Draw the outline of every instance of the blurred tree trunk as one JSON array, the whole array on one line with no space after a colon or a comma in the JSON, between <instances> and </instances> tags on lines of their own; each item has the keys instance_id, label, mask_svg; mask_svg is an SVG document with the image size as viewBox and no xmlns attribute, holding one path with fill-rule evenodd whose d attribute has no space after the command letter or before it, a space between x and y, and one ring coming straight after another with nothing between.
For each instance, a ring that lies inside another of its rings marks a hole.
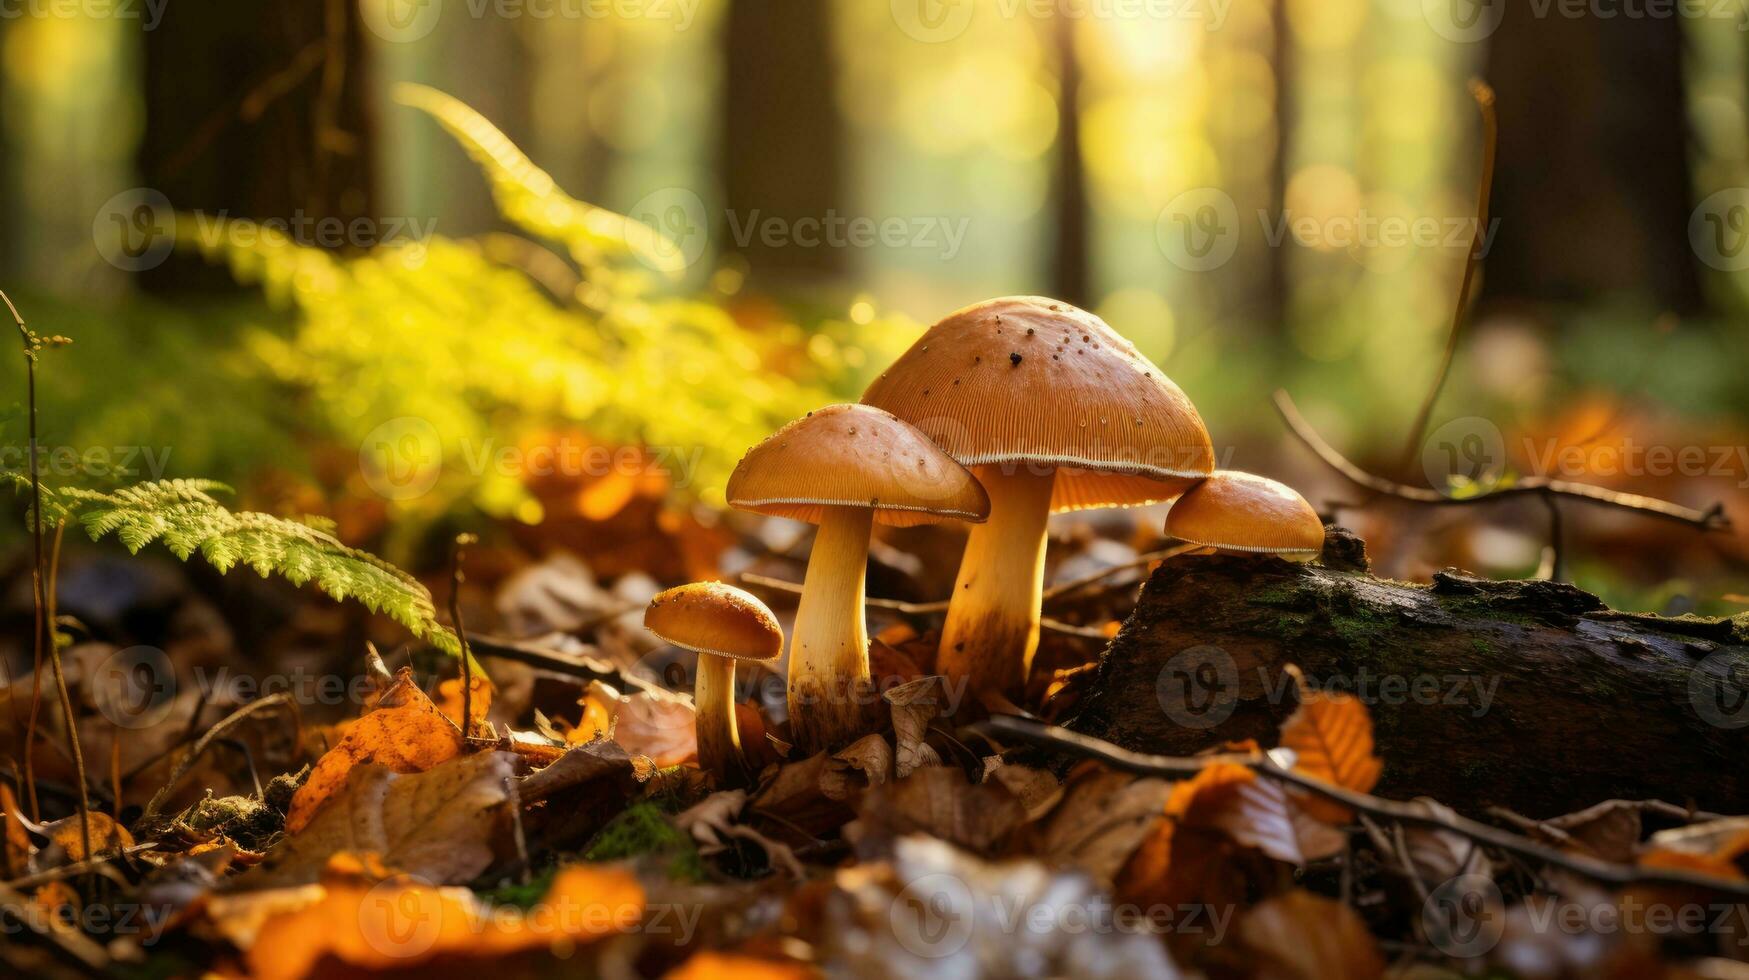
<instances>
[{"instance_id":1,"label":"blurred tree trunk","mask_svg":"<svg viewBox=\"0 0 1749 980\"><path fill-rule=\"evenodd\" d=\"M139 158L145 185L164 194L178 211L288 221L339 218L346 222L374 214L371 178L371 127L366 108L366 41L356 3L346 0L308 0L266 6L248 3L168 4L158 29L145 33L144 92L146 120ZM231 279L225 271L180 253L140 278L147 289L162 292L223 288ZM296 237L311 242L319 240L312 224Z\"/></svg>"},{"instance_id":2,"label":"blurred tree trunk","mask_svg":"<svg viewBox=\"0 0 1749 980\"><path fill-rule=\"evenodd\" d=\"M794 226L796 219L824 219L834 208L840 221L848 218L843 179L843 142L836 103L835 62L830 12L833 5L822 0L731 0L723 42L726 66L722 156L726 204L734 222L716 230L725 250L736 250L746 258L757 282L788 278L813 278L842 271L847 266L845 249L820 242L810 247L796 242L798 235L811 241L811 233ZM764 242L758 224L774 217L790 223L785 238Z\"/></svg>"},{"instance_id":3,"label":"blurred tree trunk","mask_svg":"<svg viewBox=\"0 0 1749 980\"><path fill-rule=\"evenodd\" d=\"M1681 61L1683 18L1532 17L1528 9L1512 6L1491 39L1487 78L1497 91L1500 145L1493 211L1501 223L1486 261L1485 302L1561 302L1628 290L1644 293L1662 308L1685 313L1702 305L1696 263L1686 228L1694 205L1687 153L1688 137Z\"/></svg>"},{"instance_id":4,"label":"blurred tree trunk","mask_svg":"<svg viewBox=\"0 0 1749 980\"><path fill-rule=\"evenodd\" d=\"M1276 0L1272 5L1271 38L1275 143L1272 149L1267 204L1270 216L1285 216L1287 212L1286 191L1295 120L1293 94L1294 47L1286 0ZM1267 249L1262 316L1262 323L1277 336L1285 337L1288 333L1290 274L1288 264L1291 249L1285 241Z\"/></svg>"},{"instance_id":5,"label":"blurred tree trunk","mask_svg":"<svg viewBox=\"0 0 1749 980\"><path fill-rule=\"evenodd\" d=\"M1052 296L1086 308L1093 302L1088 283L1088 202L1080 140L1080 88L1081 72L1075 45L1076 19L1059 14L1052 22L1059 72L1058 111L1054 200L1056 237L1052 268Z\"/></svg>"}]
</instances>

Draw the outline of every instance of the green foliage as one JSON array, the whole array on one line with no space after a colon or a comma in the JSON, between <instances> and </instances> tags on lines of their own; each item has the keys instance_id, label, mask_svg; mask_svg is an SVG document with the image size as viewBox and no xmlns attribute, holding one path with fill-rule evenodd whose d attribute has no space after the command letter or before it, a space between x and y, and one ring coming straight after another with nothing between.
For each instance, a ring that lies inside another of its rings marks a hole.
<instances>
[{"instance_id":1,"label":"green foliage","mask_svg":"<svg viewBox=\"0 0 1749 980\"><path fill-rule=\"evenodd\" d=\"M615 817L595 835L583 854L588 861L613 861L650 855L664 857L670 878L698 882L705 878L702 861L692 840L677 828L658 804L646 801L633 804Z\"/></svg>"},{"instance_id":2,"label":"green foliage","mask_svg":"<svg viewBox=\"0 0 1749 980\"><path fill-rule=\"evenodd\" d=\"M72 488L45 489L45 514L58 519L77 519L95 541L113 533L131 553L159 540L184 562L197 553L221 573L243 564L265 577L276 573L297 585L312 584L336 600L352 599L399 622L418 637L451 654L460 654L455 634L436 620L432 596L416 579L380 558L347 546L316 526L258 513L231 513L210 495L227 488L208 480L172 480L144 483L109 492Z\"/></svg>"}]
</instances>

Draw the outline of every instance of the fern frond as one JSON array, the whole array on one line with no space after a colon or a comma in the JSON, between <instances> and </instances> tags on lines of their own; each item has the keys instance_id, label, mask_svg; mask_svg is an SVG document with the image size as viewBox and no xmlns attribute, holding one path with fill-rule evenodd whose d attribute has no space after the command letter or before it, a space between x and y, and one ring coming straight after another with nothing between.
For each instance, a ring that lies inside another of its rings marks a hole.
<instances>
[{"instance_id":1,"label":"fern frond","mask_svg":"<svg viewBox=\"0 0 1749 980\"><path fill-rule=\"evenodd\" d=\"M500 210L508 220L535 234L564 243L576 261L586 267L598 264L600 256L633 255L669 276L679 276L686 264L681 249L647 224L577 200L564 192L549 174L535 165L508 137L481 114L454 97L430 87L403 82L394 89L399 103L427 112L454 137L485 172Z\"/></svg>"},{"instance_id":2,"label":"fern frond","mask_svg":"<svg viewBox=\"0 0 1749 980\"><path fill-rule=\"evenodd\" d=\"M230 489L212 481L170 480L144 483L113 491L64 488L57 493L95 541L113 533L131 553L159 540L180 559L187 560L197 554L222 573L242 564L264 577L278 574L297 585L312 584L335 600L353 600L402 624L415 635L454 656L460 653L455 634L436 620L434 603L428 590L408 573L367 552L347 547L324 529L262 513L229 511L211 495Z\"/></svg>"}]
</instances>

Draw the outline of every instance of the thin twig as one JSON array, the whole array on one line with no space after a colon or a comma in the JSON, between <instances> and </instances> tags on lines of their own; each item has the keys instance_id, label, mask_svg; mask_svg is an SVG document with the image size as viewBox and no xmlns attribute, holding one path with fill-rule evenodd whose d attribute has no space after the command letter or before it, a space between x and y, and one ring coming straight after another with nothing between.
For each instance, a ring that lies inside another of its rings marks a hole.
<instances>
[{"instance_id":1,"label":"thin twig","mask_svg":"<svg viewBox=\"0 0 1749 980\"><path fill-rule=\"evenodd\" d=\"M1411 426L1399 470L1399 474L1407 474L1414 460L1420 454L1420 445L1433 411L1449 376L1460 341L1475 274L1483 258L1483 244L1486 238L1498 138L1494 91L1480 79L1471 79L1469 89L1481 112L1483 127L1483 150L1477 199L1477 216L1451 323L1440 364L1431 387Z\"/></svg>"},{"instance_id":2,"label":"thin twig","mask_svg":"<svg viewBox=\"0 0 1749 980\"><path fill-rule=\"evenodd\" d=\"M459 683L461 688L462 714L460 725L464 746L471 736L472 726L471 710L472 696L472 674L468 640L459 605L459 595L464 579L463 569L464 547L479 540L474 534L465 533L456 535L451 552L451 587L449 599L449 609L460 647Z\"/></svg>"},{"instance_id":3,"label":"thin twig","mask_svg":"<svg viewBox=\"0 0 1749 980\"><path fill-rule=\"evenodd\" d=\"M1141 754L1056 726L1044 725L1018 718L998 716L978 724L996 734L1098 760L1123 771L1144 775L1176 777L1192 776L1213 763L1235 763L1261 775L1381 818L1453 832L1484 845L1568 870L1600 883L1618 886L1645 884L1703 888L1749 900L1749 884L1680 870L1625 865L1558 850L1513 833L1453 814L1448 816L1419 805L1388 800L1342 788L1278 766L1263 753L1229 753L1192 758Z\"/></svg>"},{"instance_id":4,"label":"thin twig","mask_svg":"<svg viewBox=\"0 0 1749 980\"><path fill-rule=\"evenodd\" d=\"M30 330L11 299L0 290L0 297L11 312L21 336L27 367L27 388L29 473L32 495L33 584L35 605L35 659L37 674L32 686L40 687L40 672L45 646L51 664L78 781L80 831L85 854L91 854L90 804L86 773L73 710L58 649L53 640L53 626L48 617L49 602L45 580L42 487L40 475L35 371L38 353L45 345L64 343L64 338L41 338ZM32 730L35 721L33 709Z\"/></svg>"},{"instance_id":5,"label":"thin twig","mask_svg":"<svg viewBox=\"0 0 1749 980\"><path fill-rule=\"evenodd\" d=\"M142 821L156 814L176 785L210 744L233 727L253 714L271 707L293 704L290 697L286 692L277 692L244 705L216 724L203 735L177 765L169 778L148 803L142 815Z\"/></svg>"},{"instance_id":6,"label":"thin twig","mask_svg":"<svg viewBox=\"0 0 1749 980\"><path fill-rule=\"evenodd\" d=\"M1100 570L1070 581L1058 584L1044 590L1042 598L1047 601L1075 591L1131 569L1143 568L1156 562L1161 562L1202 547L1194 544L1183 544L1138 556L1134 560Z\"/></svg>"},{"instance_id":7,"label":"thin twig","mask_svg":"<svg viewBox=\"0 0 1749 980\"><path fill-rule=\"evenodd\" d=\"M879 598L866 598L865 605L869 607L893 610L904 615L924 615L946 611L948 600L919 603ZM1108 639L1103 630L1066 623L1049 617L1041 617L1040 624L1042 628L1066 635L1098 639ZM753 573L744 573L739 576L742 583L798 595L803 587L797 583Z\"/></svg>"},{"instance_id":8,"label":"thin twig","mask_svg":"<svg viewBox=\"0 0 1749 980\"><path fill-rule=\"evenodd\" d=\"M51 882L77 876L100 869L116 861L159 849L160 843L153 841L121 848L79 861L62 865L5 882L3 887L27 891Z\"/></svg>"},{"instance_id":9,"label":"thin twig","mask_svg":"<svg viewBox=\"0 0 1749 980\"><path fill-rule=\"evenodd\" d=\"M1485 504L1516 497L1540 495L1574 499L1596 505L1668 520L1705 531L1730 528L1731 523L1721 503L1715 503L1703 512L1655 498L1614 491L1592 485L1534 477L1521 478L1509 485L1468 497L1451 497L1434 490L1403 484L1366 471L1337 452L1311 427L1285 391L1277 390L1273 396L1278 412L1294 434L1326 464L1352 483L1378 494L1420 504L1451 506Z\"/></svg>"}]
</instances>

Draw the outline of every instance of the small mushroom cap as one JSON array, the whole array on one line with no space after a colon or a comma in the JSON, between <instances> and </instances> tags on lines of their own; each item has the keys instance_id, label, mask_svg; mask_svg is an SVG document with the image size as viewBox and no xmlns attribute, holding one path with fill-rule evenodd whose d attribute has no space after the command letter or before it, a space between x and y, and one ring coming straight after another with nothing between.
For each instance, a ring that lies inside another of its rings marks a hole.
<instances>
[{"instance_id":1,"label":"small mushroom cap","mask_svg":"<svg viewBox=\"0 0 1749 980\"><path fill-rule=\"evenodd\" d=\"M1297 491L1276 481L1239 471L1220 471L1188 491L1171 506L1164 529L1169 536L1193 543L1227 550L1275 554L1291 558L1311 558L1321 551L1325 536L1323 525L1314 509Z\"/></svg>"},{"instance_id":2,"label":"small mushroom cap","mask_svg":"<svg viewBox=\"0 0 1749 980\"><path fill-rule=\"evenodd\" d=\"M685 585L664 591L653 598L645 612L644 626L669 644L700 653L750 661L769 662L780 658L783 646L782 630L770 609L758 599L746 591L719 582L705 582Z\"/></svg>"},{"instance_id":3,"label":"small mushroom cap","mask_svg":"<svg viewBox=\"0 0 1749 980\"><path fill-rule=\"evenodd\" d=\"M980 523L989 516L989 498L975 478L918 430L882 410L861 405L833 405L793 421L746 454L728 480L727 497L731 507L819 524L827 506L870 507L878 524L905 526L955 519Z\"/></svg>"},{"instance_id":4,"label":"small mushroom cap","mask_svg":"<svg viewBox=\"0 0 1749 980\"><path fill-rule=\"evenodd\" d=\"M1057 468L1052 507L1057 512L1107 506L1132 506L1171 500L1214 471L1214 453L1206 427L1190 400L1163 372L1096 315L1048 298L1022 296L994 299L959 310L938 322L868 388L862 402L887 410L918 427L963 465L1010 464Z\"/></svg>"}]
</instances>

